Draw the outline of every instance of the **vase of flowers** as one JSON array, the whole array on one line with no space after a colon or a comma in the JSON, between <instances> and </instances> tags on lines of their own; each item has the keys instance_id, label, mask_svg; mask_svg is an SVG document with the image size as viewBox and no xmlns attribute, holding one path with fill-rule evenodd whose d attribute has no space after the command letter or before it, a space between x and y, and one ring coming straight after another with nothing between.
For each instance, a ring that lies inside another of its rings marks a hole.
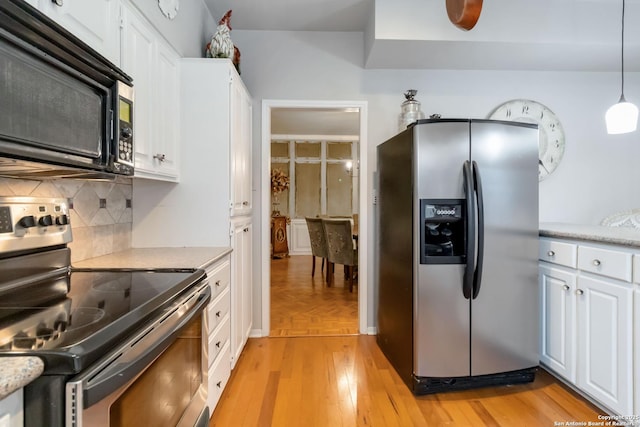
<instances>
[{"instance_id":1,"label":"vase of flowers","mask_svg":"<svg viewBox=\"0 0 640 427\"><path fill-rule=\"evenodd\" d=\"M283 192L289 188L289 178L282 170L275 168L271 170L271 182L272 202L273 208L272 212L272 216L280 216L279 205L279 200L278 195Z\"/></svg>"}]
</instances>

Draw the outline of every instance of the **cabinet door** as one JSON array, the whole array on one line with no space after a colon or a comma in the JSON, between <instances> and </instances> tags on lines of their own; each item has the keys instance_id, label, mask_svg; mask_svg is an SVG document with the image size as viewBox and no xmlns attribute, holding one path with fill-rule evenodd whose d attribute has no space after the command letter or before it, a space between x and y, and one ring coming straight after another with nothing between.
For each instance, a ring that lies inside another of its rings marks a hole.
<instances>
[{"instance_id":1,"label":"cabinet door","mask_svg":"<svg viewBox=\"0 0 640 427\"><path fill-rule=\"evenodd\" d=\"M116 0L64 0L60 6L50 0L40 1L41 10L55 21L115 64L120 65L120 2Z\"/></svg>"},{"instance_id":2,"label":"cabinet door","mask_svg":"<svg viewBox=\"0 0 640 427\"><path fill-rule=\"evenodd\" d=\"M230 136L232 177L231 192L233 199L233 207L232 212L234 216L248 214L251 210L251 100L239 77L232 75L230 104L231 134Z\"/></svg>"},{"instance_id":3,"label":"cabinet door","mask_svg":"<svg viewBox=\"0 0 640 427\"><path fill-rule=\"evenodd\" d=\"M242 235L243 245L242 252L243 278L242 307L242 322L243 340L245 344L251 332L252 324L252 240L252 224L248 222L242 230L243 236Z\"/></svg>"},{"instance_id":4,"label":"cabinet door","mask_svg":"<svg viewBox=\"0 0 640 427\"><path fill-rule=\"evenodd\" d=\"M576 380L575 349L575 301L574 292L576 288L576 272L569 272L541 264L539 278L540 284L542 315L541 314L542 328L540 352L541 362L558 374L565 378L574 384Z\"/></svg>"},{"instance_id":5,"label":"cabinet door","mask_svg":"<svg viewBox=\"0 0 640 427\"><path fill-rule=\"evenodd\" d=\"M153 81L154 64L156 55L153 30L147 26L146 22L133 10L123 6L122 53L122 69L134 79L134 128L135 164L136 172L153 171L154 163L152 145L153 131L152 127Z\"/></svg>"},{"instance_id":6,"label":"cabinet door","mask_svg":"<svg viewBox=\"0 0 640 427\"><path fill-rule=\"evenodd\" d=\"M634 388L635 391L634 396L634 410L633 414L638 415L640 414L640 289L636 288L634 295L634 323L633 327L634 331L634 339L635 347L634 352L635 356L634 365L635 372L634 379L635 383ZM640 256L636 255L636 259ZM637 278L640 282L640 277Z\"/></svg>"},{"instance_id":7,"label":"cabinet door","mask_svg":"<svg viewBox=\"0 0 640 427\"><path fill-rule=\"evenodd\" d=\"M232 239L231 266L232 270L231 285L231 349L232 367L234 367L237 360L240 355L248 337L251 326L251 303L252 299L251 294L251 241L252 227L250 221L240 220L233 223Z\"/></svg>"},{"instance_id":8,"label":"cabinet door","mask_svg":"<svg viewBox=\"0 0 640 427\"><path fill-rule=\"evenodd\" d=\"M155 173L177 179L179 172L179 162L178 153L180 117L179 98L180 90L179 55L163 42L159 42L157 52L157 64L156 68L153 94L155 98L153 104L154 109L153 120L153 159L155 163Z\"/></svg>"},{"instance_id":9,"label":"cabinet door","mask_svg":"<svg viewBox=\"0 0 640 427\"><path fill-rule=\"evenodd\" d=\"M577 386L620 415L630 415L633 409L632 398L633 391L632 386L633 371L632 360L632 326L633 292L632 288L590 276L580 276L577 286L578 363Z\"/></svg>"}]
</instances>

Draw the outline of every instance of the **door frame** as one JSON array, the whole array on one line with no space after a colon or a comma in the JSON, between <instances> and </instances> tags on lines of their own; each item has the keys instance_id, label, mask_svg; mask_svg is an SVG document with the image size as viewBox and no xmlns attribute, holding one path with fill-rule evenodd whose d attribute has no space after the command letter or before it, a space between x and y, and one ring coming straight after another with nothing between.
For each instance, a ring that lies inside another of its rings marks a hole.
<instances>
[{"instance_id":1,"label":"door frame","mask_svg":"<svg viewBox=\"0 0 640 427\"><path fill-rule=\"evenodd\" d=\"M367 303L370 286L368 278L369 225L367 197L369 193L367 162L368 145L367 140L367 101L274 100L264 99L262 103L261 158L260 184L261 208L260 215L261 231L260 235L261 265L261 327L263 336L269 336L270 330L270 222L271 215L270 186L271 130L271 113L273 108L358 108L360 113L359 146L359 175L358 179L359 191L359 232L358 243L359 247L365 249L358 252L358 306L359 330L361 334L368 334L367 320L369 307Z\"/></svg>"}]
</instances>

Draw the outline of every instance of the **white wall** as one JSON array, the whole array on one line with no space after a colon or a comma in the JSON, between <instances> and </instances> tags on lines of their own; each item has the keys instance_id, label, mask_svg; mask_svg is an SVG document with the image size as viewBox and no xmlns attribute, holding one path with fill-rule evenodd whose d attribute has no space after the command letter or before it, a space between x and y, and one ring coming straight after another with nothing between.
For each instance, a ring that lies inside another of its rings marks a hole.
<instances>
[{"instance_id":1,"label":"white wall","mask_svg":"<svg viewBox=\"0 0 640 427\"><path fill-rule=\"evenodd\" d=\"M540 184L540 220L595 224L609 213L640 206L640 168L635 167L640 157L640 132L618 136L607 136L604 123L604 112L619 98L620 82L618 73L460 71L434 70L366 70L362 67L364 42L362 33L272 32L234 30L232 38L242 51L242 77L254 100L254 111L261 111L262 99L338 100L364 100L368 102L369 121L368 130L369 156L368 172L372 175L376 167L375 147L395 133L404 91L410 88L418 89L418 97L426 114L438 113L445 117L461 117L484 118L500 103L513 98L530 98L543 103L553 110L561 120L568 138L564 160L553 174ZM627 99L640 105L640 73L627 73L625 82ZM254 166L260 168L261 119L260 114L254 114ZM254 172L254 188L259 188L260 170ZM261 211L258 195L254 202L255 213ZM261 283L257 279L254 284L258 296ZM261 318L259 313L254 313L254 321ZM373 309L369 314L373 325ZM371 194L372 188L362 190ZM255 237L262 234L256 229ZM254 305L259 312L260 303Z\"/></svg>"},{"instance_id":2,"label":"white wall","mask_svg":"<svg viewBox=\"0 0 640 427\"><path fill-rule=\"evenodd\" d=\"M216 29L216 22L202 0L188 0L180 2L179 11L176 17L172 20L165 18L159 9L157 0L131 0L152 24L183 57L204 57L204 46L209 42Z\"/></svg>"}]
</instances>

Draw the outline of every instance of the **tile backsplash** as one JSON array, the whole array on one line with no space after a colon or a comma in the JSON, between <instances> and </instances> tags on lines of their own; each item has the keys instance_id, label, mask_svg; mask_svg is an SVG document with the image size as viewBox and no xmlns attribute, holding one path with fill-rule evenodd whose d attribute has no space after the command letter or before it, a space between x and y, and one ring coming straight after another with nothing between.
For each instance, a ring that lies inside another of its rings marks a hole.
<instances>
[{"instance_id":1,"label":"tile backsplash","mask_svg":"<svg viewBox=\"0 0 640 427\"><path fill-rule=\"evenodd\" d=\"M0 178L0 196L24 196L66 198L70 202L71 223L74 242L70 243L72 263L83 260L131 248L132 212L132 183L130 179L120 178L112 182L74 180L64 179L45 181L38 181L4 178Z\"/></svg>"}]
</instances>

